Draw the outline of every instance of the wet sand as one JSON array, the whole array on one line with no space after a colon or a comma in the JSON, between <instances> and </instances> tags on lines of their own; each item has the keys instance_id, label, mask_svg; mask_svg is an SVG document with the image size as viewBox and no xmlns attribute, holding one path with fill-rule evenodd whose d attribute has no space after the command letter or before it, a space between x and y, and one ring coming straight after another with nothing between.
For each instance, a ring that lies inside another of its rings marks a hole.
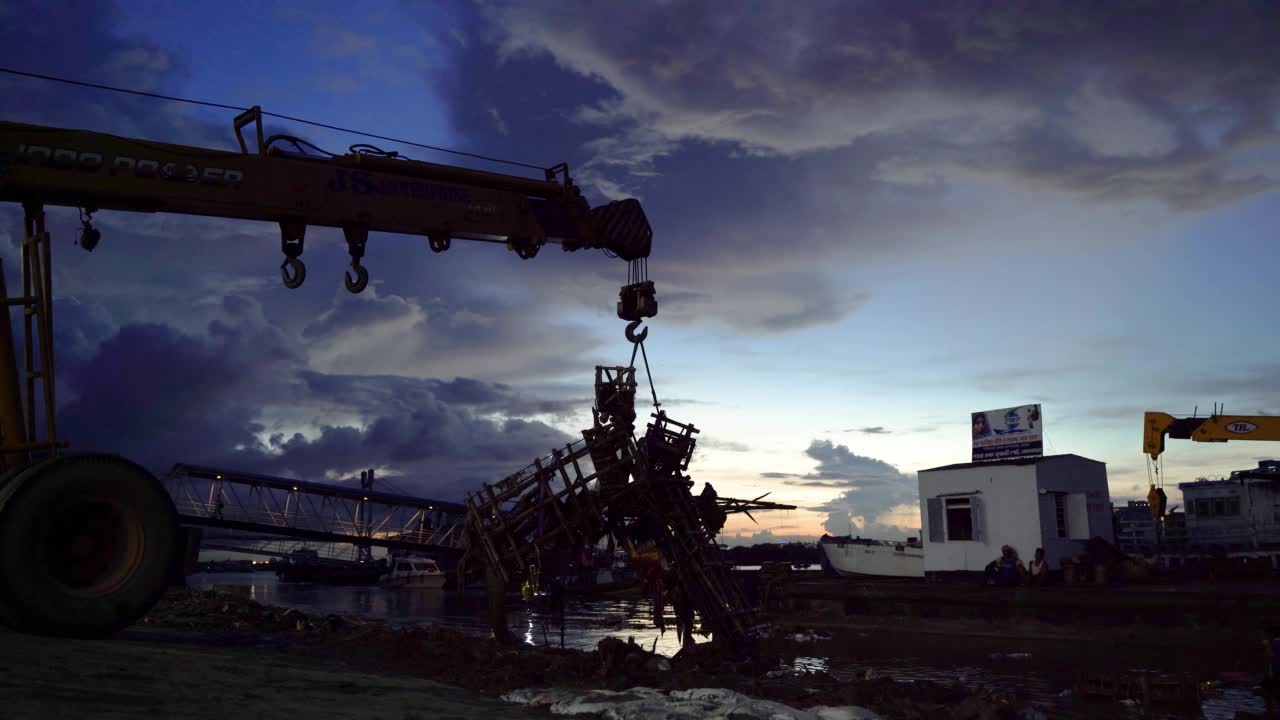
<instances>
[{"instance_id":1,"label":"wet sand","mask_svg":"<svg viewBox=\"0 0 1280 720\"><path fill-rule=\"evenodd\" d=\"M306 717L411 720L418 718L546 717L546 711L526 711L496 698L518 688L622 689L642 687L672 690L724 688L797 707L858 705L876 710L884 718L968 720L1018 717L1025 704L1059 696L1077 670L1142 667L1189 671L1204 679L1220 671L1254 667L1249 638L1182 628L1089 627L915 618L845 618L825 624L817 613L795 626L781 622L754 658L726 655L707 644L666 659L616 639L589 651L503 645L455 628L421 625L396 627L381 619L304 612L263 605L240 595L209 591L182 591L169 595L144 622L107 641L51 640L0 632L0 718L281 718L304 713ZM1102 718L1126 710L1117 703L1071 708L1054 701L1047 717Z\"/></svg>"},{"instance_id":2,"label":"wet sand","mask_svg":"<svg viewBox=\"0 0 1280 720\"><path fill-rule=\"evenodd\" d=\"M309 658L265 648L213 646L200 635L139 626L109 640L50 640L0 630L0 716L7 720L160 719L173 718L259 720L282 720L292 717L320 720L360 718L364 720L475 720L497 717L530 718L537 716L488 696L423 679L397 675L375 675L344 668L332 657Z\"/></svg>"},{"instance_id":3,"label":"wet sand","mask_svg":"<svg viewBox=\"0 0 1280 720\"><path fill-rule=\"evenodd\" d=\"M887 679L838 681L823 673L776 673L788 664L785 656L768 653L746 656L702 643L669 659L622 640L606 639L591 651L502 644L451 628L422 625L394 627L379 619L319 614L262 605L246 597L219 592L180 591L167 596L142 623L107 641L52 640L11 634L0 635L0 716L7 718L260 718L276 720L286 717L410 720L430 718L530 717L529 712L497 700L502 694L525 687L594 690L723 688L796 707L857 705L874 709L887 718L955 720L1006 717L989 711L1013 709L1004 695L929 682L902 684Z\"/></svg>"}]
</instances>

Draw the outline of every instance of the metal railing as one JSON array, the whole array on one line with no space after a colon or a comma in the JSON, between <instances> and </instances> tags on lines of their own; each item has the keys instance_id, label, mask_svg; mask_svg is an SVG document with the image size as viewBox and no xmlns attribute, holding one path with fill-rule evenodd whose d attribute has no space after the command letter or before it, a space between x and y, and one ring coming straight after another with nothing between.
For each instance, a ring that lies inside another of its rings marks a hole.
<instances>
[{"instance_id":1,"label":"metal railing","mask_svg":"<svg viewBox=\"0 0 1280 720\"><path fill-rule=\"evenodd\" d=\"M359 546L377 546L405 550L461 550L463 538L461 505L418 497L365 491L355 488L186 465L177 465L162 479L175 504L182 524L223 528L318 542L344 542Z\"/></svg>"}]
</instances>

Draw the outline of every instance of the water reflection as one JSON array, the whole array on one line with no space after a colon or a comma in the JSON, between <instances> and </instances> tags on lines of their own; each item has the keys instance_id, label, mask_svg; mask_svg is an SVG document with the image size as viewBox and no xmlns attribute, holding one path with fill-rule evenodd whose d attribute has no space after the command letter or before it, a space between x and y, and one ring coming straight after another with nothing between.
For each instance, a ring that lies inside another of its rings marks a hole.
<instances>
[{"instance_id":1,"label":"water reflection","mask_svg":"<svg viewBox=\"0 0 1280 720\"><path fill-rule=\"evenodd\" d=\"M322 586L283 583L270 573L232 573L191 576L192 587L209 587L219 584L249 586L249 596L260 603L297 608L306 612L337 612L382 618L395 625L429 621L486 637L489 633L486 598L483 591L449 592L444 591ZM812 647L809 655L798 657L788 666L795 671L826 672L841 680L881 676L900 681L958 682L968 687L1016 692L1021 697L1034 699L1047 718L1111 718L1138 717L1136 710L1114 703L1074 703L1061 680L1020 668L937 667L919 659L904 656L859 663L839 658L840 648L826 642ZM571 600L566 603L564 646L589 651L607 636L628 638L669 657L681 649L675 632L660 633L652 624L650 604L644 600L605 600L590 602ZM1263 713L1265 706L1259 695L1249 688L1223 689L1204 701L1197 716L1212 720L1227 720L1239 712ZM560 631L554 620L515 602L508 615L508 626L529 645L560 644ZM1160 718L1185 718L1189 715L1156 715ZM674 617L668 616L668 627L674 627Z\"/></svg>"},{"instance_id":2,"label":"water reflection","mask_svg":"<svg viewBox=\"0 0 1280 720\"><path fill-rule=\"evenodd\" d=\"M306 612L334 612L381 618L395 625L417 622L430 622L484 635L489 633L485 591L448 592L424 589L388 589L377 587L333 587L282 582L270 573L197 574L188 580L193 587L206 588L219 584L249 586L251 597L261 603L297 608ZM633 637L637 643L669 656L681 649L674 632L660 633L652 623L649 602L640 600L616 600L589 602L571 599L566 603L564 647L591 650L604 636ZM560 632L555 620L514 601L509 607L508 626L531 645L560 644ZM675 616L668 614L668 625L674 628Z\"/></svg>"}]
</instances>

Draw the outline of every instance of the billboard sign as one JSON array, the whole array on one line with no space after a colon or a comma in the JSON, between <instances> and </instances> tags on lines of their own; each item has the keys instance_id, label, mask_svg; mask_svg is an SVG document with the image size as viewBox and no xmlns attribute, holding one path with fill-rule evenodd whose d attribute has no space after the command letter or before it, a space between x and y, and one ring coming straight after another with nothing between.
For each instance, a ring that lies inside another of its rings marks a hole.
<instances>
[{"instance_id":1,"label":"billboard sign","mask_svg":"<svg viewBox=\"0 0 1280 720\"><path fill-rule=\"evenodd\" d=\"M972 437L972 458L973 462L1026 457L1038 457L1043 455L1043 435L1040 404L1035 404L971 413Z\"/></svg>"}]
</instances>

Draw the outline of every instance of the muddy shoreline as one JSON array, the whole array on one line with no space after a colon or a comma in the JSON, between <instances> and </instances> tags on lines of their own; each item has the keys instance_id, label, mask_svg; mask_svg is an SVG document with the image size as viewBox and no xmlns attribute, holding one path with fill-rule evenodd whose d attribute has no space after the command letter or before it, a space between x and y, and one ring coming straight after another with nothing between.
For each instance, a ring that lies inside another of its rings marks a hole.
<instances>
[{"instance_id":1,"label":"muddy shoreline","mask_svg":"<svg viewBox=\"0 0 1280 720\"><path fill-rule=\"evenodd\" d=\"M479 720L496 717L531 718L540 716L484 695L401 674L369 674L339 661L229 644L197 634L135 626L108 640L52 640L0 631L0 715L8 720L134 720L138 718L214 720L233 718L273 720L304 715L309 720L428 720Z\"/></svg>"},{"instance_id":2,"label":"muddy shoreline","mask_svg":"<svg viewBox=\"0 0 1280 720\"><path fill-rule=\"evenodd\" d=\"M1204 637L1174 631L1156 636L1139 629L1089 629L946 621L904 623L890 618L837 619L793 616L777 624L756 658L731 656L704 645L666 659L614 638L589 651L503 645L462 631L424 624L397 628L383 621L270 607L227 592L184 590L172 592L142 623L110 641L53 641L6 634L0 637L0 663L5 671L0 696L9 717L274 717L306 706L310 716L409 719L417 717L546 717L546 710L525 710L497 699L506 692L531 688L594 690L723 688L800 709L822 706L859 706L886 718L964 720L1043 716L1019 690L964 687L957 678L894 680L891 673L862 672L861 667L892 667L892 661L915 658L936 664L1038 673L1067 683L1079 667L1119 667L1189 658L1188 673L1255 668L1238 644L1246 638L1219 638L1214 649L1199 651ZM1089 717L1123 716L1122 706L1095 707ZM840 663L805 663L806 659L840 657Z\"/></svg>"},{"instance_id":3,"label":"muddy shoreline","mask_svg":"<svg viewBox=\"0 0 1280 720\"><path fill-rule=\"evenodd\" d=\"M171 593L141 624L108 641L49 640L5 633L0 658L6 670L0 697L13 718L96 717L271 717L306 706L312 717L352 717L409 720L425 706L433 711L421 717L494 717L523 717L526 711L496 699L511 690L550 687L589 690L724 688L798 708L854 705L871 708L887 718L938 718L958 720L1013 717L1014 698L933 683L897 683L883 679L840 682L822 673L778 674L781 655L753 659L724 655L704 644L667 660L616 638L589 652L525 646L502 646L492 640L437 626L394 627L382 621L332 615L313 615L264 605L226 592L182 590ZM436 712L437 697L445 697L448 713Z\"/></svg>"}]
</instances>

